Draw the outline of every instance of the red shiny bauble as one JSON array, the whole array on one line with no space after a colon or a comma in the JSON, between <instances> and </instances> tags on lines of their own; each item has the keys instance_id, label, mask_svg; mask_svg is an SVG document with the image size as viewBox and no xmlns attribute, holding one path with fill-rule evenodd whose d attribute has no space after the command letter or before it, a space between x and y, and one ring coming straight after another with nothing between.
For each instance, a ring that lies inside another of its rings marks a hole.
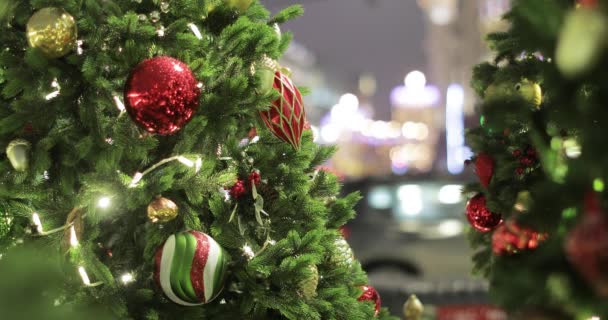
<instances>
[{"instance_id":1,"label":"red shiny bauble","mask_svg":"<svg viewBox=\"0 0 608 320\"><path fill-rule=\"evenodd\" d=\"M479 178L481 184L486 188L488 187L493 176L494 172L494 160L490 155L482 153L478 155L475 159L475 172Z\"/></svg>"},{"instance_id":2,"label":"red shiny bauble","mask_svg":"<svg viewBox=\"0 0 608 320\"><path fill-rule=\"evenodd\" d=\"M274 79L273 88L279 92L281 96L273 103L267 111L260 112L261 117L268 129L278 138L292 145L295 149L299 149L301 142L301 138L304 128L306 120L304 107L301 95L297 88L292 82L290 78L281 72L277 71Z\"/></svg>"},{"instance_id":3,"label":"red shiny bauble","mask_svg":"<svg viewBox=\"0 0 608 320\"><path fill-rule=\"evenodd\" d=\"M605 298L608 298L608 217L604 211L600 209L599 202L595 195L587 195L585 203L586 211L580 223L572 229L565 242L565 252L570 262L595 290L600 295Z\"/></svg>"},{"instance_id":4,"label":"red shiny bauble","mask_svg":"<svg viewBox=\"0 0 608 320\"><path fill-rule=\"evenodd\" d=\"M542 241L546 239L547 235L519 225L514 221L508 221L497 228L492 235L492 250L494 254L500 256L517 253L523 251L536 249Z\"/></svg>"},{"instance_id":5,"label":"red shiny bauble","mask_svg":"<svg viewBox=\"0 0 608 320\"><path fill-rule=\"evenodd\" d=\"M124 95L127 110L132 119L140 126L148 132L164 135L172 134L179 130L191 119L199 105L200 88L194 75L186 64L176 59L163 56L145 60L132 70L127 80Z\"/></svg>"},{"instance_id":6,"label":"red shiny bauble","mask_svg":"<svg viewBox=\"0 0 608 320\"><path fill-rule=\"evenodd\" d=\"M378 316L381 306L381 299L379 294L376 290L376 289L369 285L366 285L361 287L363 291L362 295L358 298L358 301L373 301L375 305L375 312L374 316Z\"/></svg>"},{"instance_id":7,"label":"red shiny bauble","mask_svg":"<svg viewBox=\"0 0 608 320\"><path fill-rule=\"evenodd\" d=\"M466 215L469 222L476 230L484 233L491 231L497 227L502 221L502 215L491 212L486 206L486 197L482 194L478 194L471 198L468 202L466 206Z\"/></svg>"}]
</instances>

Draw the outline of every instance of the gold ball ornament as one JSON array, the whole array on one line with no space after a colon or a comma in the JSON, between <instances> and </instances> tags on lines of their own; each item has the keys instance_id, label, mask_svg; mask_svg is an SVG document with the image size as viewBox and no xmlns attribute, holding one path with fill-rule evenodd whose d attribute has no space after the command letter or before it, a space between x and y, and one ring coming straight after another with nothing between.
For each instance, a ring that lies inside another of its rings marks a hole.
<instances>
[{"instance_id":1,"label":"gold ball ornament","mask_svg":"<svg viewBox=\"0 0 608 320\"><path fill-rule=\"evenodd\" d=\"M514 84L512 82L492 83L486 90L484 96L484 100L486 103L499 101L511 98L509 97L519 96L525 100L531 107L539 108L542 102L542 90L539 84L524 78Z\"/></svg>"},{"instance_id":2,"label":"gold ball ornament","mask_svg":"<svg viewBox=\"0 0 608 320\"><path fill-rule=\"evenodd\" d=\"M309 277L300 281L298 285L300 293L305 300L309 300L315 297L317 293L317 288L319 280L319 275L318 268L314 265L310 265L308 269L309 269L310 273Z\"/></svg>"},{"instance_id":3,"label":"gold ball ornament","mask_svg":"<svg viewBox=\"0 0 608 320\"><path fill-rule=\"evenodd\" d=\"M178 214L178 206L174 202L169 199L162 197L158 197L148 205L147 210L148 217L152 223L165 223L170 221L176 218Z\"/></svg>"},{"instance_id":4,"label":"gold ball ornament","mask_svg":"<svg viewBox=\"0 0 608 320\"><path fill-rule=\"evenodd\" d=\"M420 300L416 297L418 296L412 294L405 303L403 307L403 311L405 320L418 320L422 319L422 316L424 311L424 307Z\"/></svg>"},{"instance_id":5,"label":"gold ball ornament","mask_svg":"<svg viewBox=\"0 0 608 320\"><path fill-rule=\"evenodd\" d=\"M527 79L523 79L519 83L515 85L515 89L524 100L528 102L532 107L539 108L542 102L542 90L539 84L531 81Z\"/></svg>"},{"instance_id":6,"label":"gold ball ornament","mask_svg":"<svg viewBox=\"0 0 608 320\"><path fill-rule=\"evenodd\" d=\"M253 0L226 0L229 5L236 8L237 9L242 13L246 11L251 5L253 2Z\"/></svg>"},{"instance_id":7,"label":"gold ball ornament","mask_svg":"<svg viewBox=\"0 0 608 320\"><path fill-rule=\"evenodd\" d=\"M21 172L25 171L29 168L30 156L31 145L28 141L21 139L15 139L9 143L6 149L7 156L11 164L15 170Z\"/></svg>"},{"instance_id":8,"label":"gold ball ornament","mask_svg":"<svg viewBox=\"0 0 608 320\"><path fill-rule=\"evenodd\" d=\"M51 58L58 58L63 56L70 52L76 46L77 32L77 28L76 23L73 17L63 9L55 7L49 7L38 10L27 22L27 27L26 32L28 41L31 47L39 49L47 56Z\"/></svg>"},{"instance_id":9,"label":"gold ball ornament","mask_svg":"<svg viewBox=\"0 0 608 320\"><path fill-rule=\"evenodd\" d=\"M345 239L342 238L337 240L334 244L336 248L336 250L331 256L329 260L334 265L344 267L348 267L348 268L352 266L355 259L354 254L351 247Z\"/></svg>"}]
</instances>

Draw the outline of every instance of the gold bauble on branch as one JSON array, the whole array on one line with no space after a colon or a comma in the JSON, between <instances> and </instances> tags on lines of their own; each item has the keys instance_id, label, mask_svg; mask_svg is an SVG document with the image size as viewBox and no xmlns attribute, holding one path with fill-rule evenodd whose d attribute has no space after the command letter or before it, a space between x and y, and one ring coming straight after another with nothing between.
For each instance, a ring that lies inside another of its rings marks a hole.
<instances>
[{"instance_id":1,"label":"gold bauble on branch","mask_svg":"<svg viewBox=\"0 0 608 320\"><path fill-rule=\"evenodd\" d=\"M532 108L539 108L542 102L542 90L539 84L523 77L519 82L516 83L508 81L494 83L487 87L484 96L484 102L489 103L499 101L503 101L512 97L519 96L525 100Z\"/></svg>"},{"instance_id":2,"label":"gold bauble on branch","mask_svg":"<svg viewBox=\"0 0 608 320\"><path fill-rule=\"evenodd\" d=\"M300 293L305 300L309 300L315 297L317 293L317 288L319 280L319 274L318 269L316 265L310 265L308 268L310 272L310 276L304 280L300 281L298 285Z\"/></svg>"},{"instance_id":3,"label":"gold bauble on branch","mask_svg":"<svg viewBox=\"0 0 608 320\"><path fill-rule=\"evenodd\" d=\"M253 2L253 0L226 0L228 4L234 7L239 10L239 12L243 13L244 12L250 7Z\"/></svg>"},{"instance_id":4,"label":"gold bauble on branch","mask_svg":"<svg viewBox=\"0 0 608 320\"><path fill-rule=\"evenodd\" d=\"M6 149L7 156L11 164L15 170L21 172L25 171L29 168L30 156L31 145L28 141L21 139L15 139L9 143Z\"/></svg>"},{"instance_id":5,"label":"gold bauble on branch","mask_svg":"<svg viewBox=\"0 0 608 320\"><path fill-rule=\"evenodd\" d=\"M39 10L28 20L26 34L31 47L39 49L47 56L51 58L58 58L64 56L76 46L77 34L77 28L76 23L73 17L63 9L54 7L47 7Z\"/></svg>"},{"instance_id":6,"label":"gold bauble on branch","mask_svg":"<svg viewBox=\"0 0 608 320\"><path fill-rule=\"evenodd\" d=\"M531 81L527 79L522 79L517 85L516 83L515 89L524 100L529 103L536 108L539 108L542 102L542 90L539 84L535 82Z\"/></svg>"},{"instance_id":7,"label":"gold bauble on branch","mask_svg":"<svg viewBox=\"0 0 608 320\"><path fill-rule=\"evenodd\" d=\"M417 295L412 294L405 303L403 307L403 311L405 320L418 320L422 319L422 316L424 311L424 307L420 300L415 296Z\"/></svg>"},{"instance_id":8,"label":"gold bauble on branch","mask_svg":"<svg viewBox=\"0 0 608 320\"><path fill-rule=\"evenodd\" d=\"M330 256L329 261L332 265L339 267L344 267L348 268L352 267L354 260L355 262L355 257L351 247L345 239L341 238L336 240L334 244L336 249Z\"/></svg>"},{"instance_id":9,"label":"gold bauble on branch","mask_svg":"<svg viewBox=\"0 0 608 320\"><path fill-rule=\"evenodd\" d=\"M172 200L159 196L148 205L147 210L148 217L152 223L165 223L170 221L176 218L179 210L178 207Z\"/></svg>"}]
</instances>

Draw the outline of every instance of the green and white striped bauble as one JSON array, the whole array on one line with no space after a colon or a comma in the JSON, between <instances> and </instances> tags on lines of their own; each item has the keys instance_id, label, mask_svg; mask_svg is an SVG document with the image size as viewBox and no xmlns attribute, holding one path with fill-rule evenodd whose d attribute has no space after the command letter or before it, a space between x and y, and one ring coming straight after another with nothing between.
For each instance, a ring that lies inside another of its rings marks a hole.
<instances>
[{"instance_id":1,"label":"green and white striped bauble","mask_svg":"<svg viewBox=\"0 0 608 320\"><path fill-rule=\"evenodd\" d=\"M208 303L218 296L223 288L227 265L227 256L225 252L214 239L204 233L196 231L179 232L169 237L163 246L158 249L155 259L156 270L154 276L157 283L170 300L178 304L186 306L194 306Z\"/></svg>"}]
</instances>

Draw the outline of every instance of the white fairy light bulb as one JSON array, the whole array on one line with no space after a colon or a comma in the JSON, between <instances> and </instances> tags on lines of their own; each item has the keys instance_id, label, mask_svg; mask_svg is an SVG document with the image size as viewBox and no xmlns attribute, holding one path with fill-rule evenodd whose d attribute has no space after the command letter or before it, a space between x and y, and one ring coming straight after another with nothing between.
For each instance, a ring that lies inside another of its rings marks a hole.
<instances>
[{"instance_id":1,"label":"white fairy light bulb","mask_svg":"<svg viewBox=\"0 0 608 320\"><path fill-rule=\"evenodd\" d=\"M90 286L91 284L90 280L86 271L83 266L79 266L81 267L78 267L78 271L84 284L87 286Z\"/></svg>"},{"instance_id":2,"label":"white fairy light bulb","mask_svg":"<svg viewBox=\"0 0 608 320\"><path fill-rule=\"evenodd\" d=\"M42 233L43 231L43 227L39 216L38 213L34 212L32 215L32 221L35 226L38 233Z\"/></svg>"},{"instance_id":3,"label":"white fairy light bulb","mask_svg":"<svg viewBox=\"0 0 608 320\"><path fill-rule=\"evenodd\" d=\"M106 197L103 197L98 200L98 204L97 204L99 208L106 209L111 205L111 201L110 197L104 196Z\"/></svg>"},{"instance_id":4,"label":"white fairy light bulb","mask_svg":"<svg viewBox=\"0 0 608 320\"><path fill-rule=\"evenodd\" d=\"M134 281L135 279L132 273L126 273L122 275L120 279L121 279L121 282L126 285Z\"/></svg>"},{"instance_id":5,"label":"white fairy light bulb","mask_svg":"<svg viewBox=\"0 0 608 320\"><path fill-rule=\"evenodd\" d=\"M71 247L75 248L76 247L79 245L79 242L77 238L76 232L74 226L71 226L70 229L70 243Z\"/></svg>"}]
</instances>

